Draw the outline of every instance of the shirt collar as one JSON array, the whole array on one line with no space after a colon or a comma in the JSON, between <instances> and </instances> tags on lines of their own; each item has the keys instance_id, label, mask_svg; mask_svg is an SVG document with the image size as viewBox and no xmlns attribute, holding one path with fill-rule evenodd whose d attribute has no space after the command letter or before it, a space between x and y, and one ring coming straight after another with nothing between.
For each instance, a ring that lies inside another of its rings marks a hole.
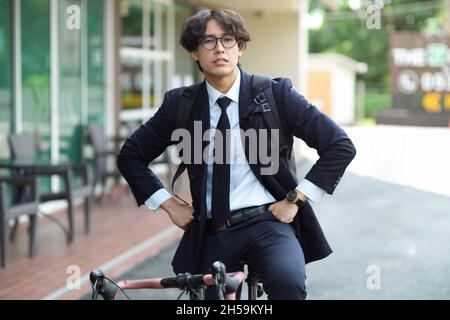
<instances>
[{"instance_id":1,"label":"shirt collar","mask_svg":"<svg viewBox=\"0 0 450 320\"><path fill-rule=\"evenodd\" d=\"M207 80L206 81L206 86L209 98L209 106L212 107L214 106L218 98L222 96L226 96L236 103L239 103L239 94L241 79L241 74L239 68L237 68L238 73L236 78L233 84L227 93L224 94L217 90L209 84Z\"/></svg>"}]
</instances>

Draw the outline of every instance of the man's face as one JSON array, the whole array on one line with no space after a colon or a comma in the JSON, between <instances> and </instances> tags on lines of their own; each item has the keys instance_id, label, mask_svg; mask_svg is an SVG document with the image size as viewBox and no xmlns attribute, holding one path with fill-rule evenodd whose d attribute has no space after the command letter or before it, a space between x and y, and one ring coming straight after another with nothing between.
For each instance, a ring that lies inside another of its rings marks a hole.
<instances>
[{"instance_id":1,"label":"man's face","mask_svg":"<svg viewBox=\"0 0 450 320\"><path fill-rule=\"evenodd\" d=\"M222 78L231 75L235 70L238 63L238 58L243 54L245 47L240 49L237 43L231 48L225 48L219 39L214 49L210 50L205 49L202 45L198 44L197 50L191 53L192 58L196 61L199 61L204 73L207 78ZM213 38L221 38L224 36L224 32L221 26L213 19L206 24L205 36L211 36ZM222 40L227 46L226 38Z\"/></svg>"}]
</instances>

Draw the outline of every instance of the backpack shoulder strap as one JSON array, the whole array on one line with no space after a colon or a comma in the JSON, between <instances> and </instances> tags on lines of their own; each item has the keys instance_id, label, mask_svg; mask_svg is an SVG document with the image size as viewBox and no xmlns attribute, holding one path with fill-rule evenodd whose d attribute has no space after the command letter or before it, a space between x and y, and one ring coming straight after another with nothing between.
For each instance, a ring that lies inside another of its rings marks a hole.
<instances>
[{"instance_id":1,"label":"backpack shoulder strap","mask_svg":"<svg viewBox=\"0 0 450 320\"><path fill-rule=\"evenodd\" d=\"M272 80L267 77L256 75L252 75L252 87L255 103L260 106L265 121L270 129L279 129L280 147L280 153L284 154L288 158L290 157L291 145L288 132L287 134L287 127L283 113L280 117L280 111L276 104L273 93L272 86Z\"/></svg>"},{"instance_id":2,"label":"backpack shoulder strap","mask_svg":"<svg viewBox=\"0 0 450 320\"><path fill-rule=\"evenodd\" d=\"M280 141L279 146L281 159L284 159L292 174L296 177L296 167L295 156L293 152L293 136L289 133L284 108L278 108L274 96L272 88L272 80L268 77L253 75L252 80L252 85L254 96L255 96L254 101L260 108L263 113L263 117L270 129L279 129L279 137Z\"/></svg>"},{"instance_id":3,"label":"backpack shoulder strap","mask_svg":"<svg viewBox=\"0 0 450 320\"><path fill-rule=\"evenodd\" d=\"M202 83L201 82L196 84L192 85L184 90L180 101L177 107L176 122L176 129L183 128L187 129L188 125L188 122L193 110L194 104L196 100L200 87ZM173 192L175 182L184 171L186 169L186 165L182 162L181 162L178 167L172 179L171 187Z\"/></svg>"}]
</instances>

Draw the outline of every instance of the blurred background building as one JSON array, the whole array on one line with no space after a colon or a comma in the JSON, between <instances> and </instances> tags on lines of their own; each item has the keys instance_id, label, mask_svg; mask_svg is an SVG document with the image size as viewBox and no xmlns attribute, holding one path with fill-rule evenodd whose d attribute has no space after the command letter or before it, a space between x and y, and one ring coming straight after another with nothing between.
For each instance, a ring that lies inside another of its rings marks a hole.
<instances>
[{"instance_id":1,"label":"blurred background building","mask_svg":"<svg viewBox=\"0 0 450 320\"><path fill-rule=\"evenodd\" d=\"M175 27L190 10L185 7L176 5L171 1L135 1L89 0L67 1L39 0L35 1L23 0L16 1L2 0L0 25L0 68L2 73L0 77L0 134L0 157L7 157L6 137L9 132L27 132L41 137L43 151L55 160L68 159L73 161L82 159L83 142L82 127L92 122L99 123L109 136L118 131L121 119L143 119L149 115L149 109L160 103L164 91L171 87L175 73L191 82L193 70L187 56L175 57L181 50L176 50Z\"/></svg>"},{"instance_id":2,"label":"blurred background building","mask_svg":"<svg viewBox=\"0 0 450 320\"><path fill-rule=\"evenodd\" d=\"M149 119L160 105L166 90L200 81L203 77L189 56L178 43L182 20L199 9L225 7L238 11L242 15L251 34L251 40L241 62L247 72L291 78L296 89L340 125L364 125L348 129L363 131L355 138L361 150L375 141L382 142L379 149L373 148L358 156L350 168L373 177L387 177L393 182L408 184L412 182L414 168L430 169L425 158L410 156L416 152L415 146L399 149L393 139L382 140L373 138L371 124L403 125L394 132L404 142L416 135L423 141L423 130L411 132L413 126L428 126L432 137L424 142L421 154L431 155L435 162L449 163L450 157L445 146L450 122L450 21L450 1L443 0L425 1L401 0L392 1L336 0L309 1L305 0L230 0L225 2L218 0L0 0L0 158L10 158L7 138L10 133L29 133L39 139L40 154L54 161L65 160L78 161L90 158L93 152L82 129L91 123L98 123L106 136L125 135L137 125ZM443 175L438 166L432 166L432 170L412 184L417 187L428 186L426 190L450 195L450 188L446 188L450 173ZM392 167L392 161L379 161L369 166L371 159L377 159L381 149L386 154L395 154L396 159L409 159L406 165ZM312 160L315 153L297 141L296 152ZM377 126L376 132L382 136L387 127Z\"/></svg>"},{"instance_id":3,"label":"blurred background building","mask_svg":"<svg viewBox=\"0 0 450 320\"><path fill-rule=\"evenodd\" d=\"M193 12L206 6L221 7L223 1L123 0L0 0L0 127L0 158L8 157L7 136L10 132L28 132L41 139L41 151L54 160L69 159L73 161L83 159L83 142L82 127L92 122L99 123L107 135L119 132L121 123L133 121L141 122L149 118L162 101L164 92L174 87L191 84L200 79L197 69L186 52L177 44L182 20ZM303 19L308 9L308 1L271 1L227 1L226 5L242 14L252 35L252 41L242 62L248 72L290 77L297 86L306 88L308 40L307 31Z\"/></svg>"},{"instance_id":4,"label":"blurred background building","mask_svg":"<svg viewBox=\"0 0 450 320\"><path fill-rule=\"evenodd\" d=\"M42 151L54 160L63 159L79 160L83 158L83 138L81 128L91 122L99 123L108 136L118 132L124 122L139 122L147 120L161 103L166 90L182 85L189 85L202 78L189 56L178 44L181 21L197 9L224 6L222 1L214 0L0 0L0 157L9 157L6 138L10 132L28 132L40 138ZM448 42L445 37L449 19L445 19L450 11L448 1L427 1L423 3L405 0L391 1L363 1L249 0L243 1L231 0L225 6L242 14L253 37L241 62L248 72L289 77L299 91L325 105L323 111L340 123L349 124L355 121L374 121L378 112L378 122L408 124L397 120L406 112L417 110L421 116L430 115L441 119L440 124L448 125L449 105L448 90ZM337 111L338 101L346 107L346 111ZM396 110L390 113L379 112L392 107ZM428 125L422 121L414 121L414 125ZM314 54L308 63L308 53ZM329 82L320 77L330 77ZM347 72L358 72L353 76Z\"/></svg>"},{"instance_id":5,"label":"blurred background building","mask_svg":"<svg viewBox=\"0 0 450 320\"><path fill-rule=\"evenodd\" d=\"M355 60L341 54L333 53L326 53L322 54L310 54L308 60L308 90L305 96L323 112L340 124L354 124L356 113L356 106L355 95L357 87L357 74L367 72L367 64Z\"/></svg>"}]
</instances>

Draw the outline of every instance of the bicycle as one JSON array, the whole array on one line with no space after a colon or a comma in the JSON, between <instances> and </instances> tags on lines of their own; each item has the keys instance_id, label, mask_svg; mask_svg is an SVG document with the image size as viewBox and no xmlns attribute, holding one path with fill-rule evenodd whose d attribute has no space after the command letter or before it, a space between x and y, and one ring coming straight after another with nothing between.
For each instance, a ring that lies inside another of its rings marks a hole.
<instances>
[{"instance_id":1,"label":"bicycle","mask_svg":"<svg viewBox=\"0 0 450 320\"><path fill-rule=\"evenodd\" d=\"M188 273L179 274L175 277L129 280L122 280L117 283L108 278L100 269L94 269L90 274L90 280L92 287L92 300L97 300L99 295L105 300L115 300L119 290L130 300L129 296L125 293L124 289L154 289L177 288L183 291L178 297L179 300L184 293L189 293L190 300L205 300L205 291L207 286L215 286L219 300L236 300L236 292L244 279L244 273L240 271L231 273L226 273L226 267L221 261L215 261L210 268L210 273L192 275ZM249 300L253 300L262 295L262 287L258 282L257 275L249 268L249 274L247 278L249 293Z\"/></svg>"}]
</instances>

